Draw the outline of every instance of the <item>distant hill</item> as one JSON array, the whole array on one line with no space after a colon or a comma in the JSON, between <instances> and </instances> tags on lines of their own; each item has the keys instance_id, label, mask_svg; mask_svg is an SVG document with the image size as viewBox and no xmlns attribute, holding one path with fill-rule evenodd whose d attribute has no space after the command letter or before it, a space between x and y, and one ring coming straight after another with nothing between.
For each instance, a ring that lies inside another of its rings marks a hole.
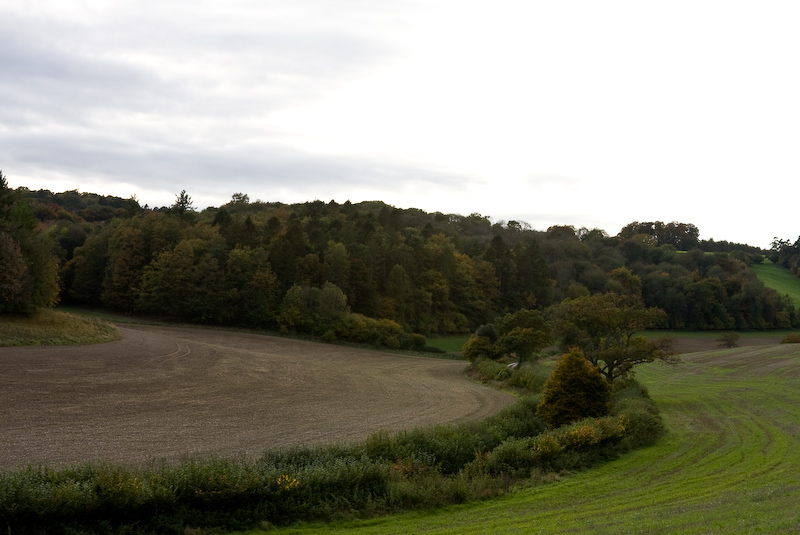
<instances>
[{"instance_id":1,"label":"distant hill","mask_svg":"<svg viewBox=\"0 0 800 535\"><path fill-rule=\"evenodd\" d=\"M751 268L755 273L759 280L766 286L775 290L781 295L789 295L793 301L794 305L800 307L800 278L795 276L786 268L767 260L763 263L759 264L752 264Z\"/></svg>"}]
</instances>

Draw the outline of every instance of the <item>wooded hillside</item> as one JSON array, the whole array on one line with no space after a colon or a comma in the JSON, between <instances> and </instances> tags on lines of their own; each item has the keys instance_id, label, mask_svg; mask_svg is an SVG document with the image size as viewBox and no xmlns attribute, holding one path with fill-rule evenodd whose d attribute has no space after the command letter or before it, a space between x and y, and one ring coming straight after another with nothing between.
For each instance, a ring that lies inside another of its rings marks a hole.
<instances>
[{"instance_id":1,"label":"wooded hillside","mask_svg":"<svg viewBox=\"0 0 800 535\"><path fill-rule=\"evenodd\" d=\"M247 194L235 194L229 203L197 212L184 190L172 206L152 209L135 200L73 192L5 190L37 220L30 231L49 241L59 266L60 302L106 307L132 314L144 313L181 321L275 329L385 344L391 347L417 345L421 342L410 334L469 332L505 313L523 308L544 309L565 299L615 290L620 281L610 273L620 267L630 271L644 306L661 308L667 313L661 327L675 329L766 329L798 326L798 312L789 299L759 283L749 265L762 259L766 252L747 245L699 240L699 229L690 223L632 222L613 237L603 230L557 226L538 232L522 221L494 222L482 215L428 213L415 209L398 209L378 201L355 204L317 201L293 205L248 200ZM16 239L6 227L0 227L0 246L16 251L3 240Z\"/></svg>"}]
</instances>

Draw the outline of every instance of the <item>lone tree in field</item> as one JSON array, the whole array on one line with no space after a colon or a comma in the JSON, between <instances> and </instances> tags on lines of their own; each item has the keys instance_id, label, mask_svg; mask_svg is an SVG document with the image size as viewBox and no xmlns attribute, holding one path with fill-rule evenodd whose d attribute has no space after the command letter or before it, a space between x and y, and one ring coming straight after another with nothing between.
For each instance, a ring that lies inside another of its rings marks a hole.
<instances>
[{"instance_id":1,"label":"lone tree in field","mask_svg":"<svg viewBox=\"0 0 800 535\"><path fill-rule=\"evenodd\" d=\"M665 315L662 309L644 307L635 303L630 297L611 293L599 295L585 296L574 299L566 299L554 309L554 323L556 332L560 339L562 349L576 347L580 349L587 360L596 367L609 383L620 377L631 375L635 366L657 360L669 364L677 363L678 359L671 346L671 340L667 338L651 341L635 334L641 330L654 326Z\"/></svg>"},{"instance_id":2,"label":"lone tree in field","mask_svg":"<svg viewBox=\"0 0 800 535\"><path fill-rule=\"evenodd\" d=\"M545 384L542 398L536 412L552 427L559 427L587 417L599 417L607 415L610 411L611 388L609 384L601 375L597 367L591 365L579 349L574 348L560 357L551 375Z\"/></svg>"}]
</instances>

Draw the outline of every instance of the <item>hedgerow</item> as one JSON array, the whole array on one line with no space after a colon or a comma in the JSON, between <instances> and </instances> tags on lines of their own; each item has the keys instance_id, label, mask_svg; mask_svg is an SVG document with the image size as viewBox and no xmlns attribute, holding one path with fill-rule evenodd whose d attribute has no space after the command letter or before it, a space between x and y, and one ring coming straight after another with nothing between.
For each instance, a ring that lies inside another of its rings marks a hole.
<instances>
[{"instance_id":1,"label":"hedgerow","mask_svg":"<svg viewBox=\"0 0 800 535\"><path fill-rule=\"evenodd\" d=\"M267 451L258 459L216 459L132 468L101 464L87 464L58 469L32 466L0 473L0 529L13 533L80 534L84 533L179 534L190 528L233 530L284 525L304 521L327 521L426 508L497 496L514 483L544 473L576 470L653 442L664 431L658 413L646 390L633 381L614 389L611 416L585 419L564 427L550 430L536 411L542 396L535 392L521 398L517 404L484 421L389 433L378 430L361 443L294 447ZM508 371L513 376L525 369ZM525 372L539 374L541 369Z\"/></svg>"}]
</instances>

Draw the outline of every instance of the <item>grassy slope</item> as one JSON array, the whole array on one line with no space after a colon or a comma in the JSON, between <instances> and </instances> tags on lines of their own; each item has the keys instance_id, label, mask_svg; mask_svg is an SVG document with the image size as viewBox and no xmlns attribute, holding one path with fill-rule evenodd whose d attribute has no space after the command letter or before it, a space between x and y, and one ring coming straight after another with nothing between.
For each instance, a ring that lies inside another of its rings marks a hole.
<instances>
[{"instance_id":1,"label":"grassy slope","mask_svg":"<svg viewBox=\"0 0 800 535\"><path fill-rule=\"evenodd\" d=\"M441 336L435 336L427 338L427 344L433 347L436 347L447 352L460 352L469 337L468 333L463 335Z\"/></svg>"},{"instance_id":2,"label":"grassy slope","mask_svg":"<svg viewBox=\"0 0 800 535\"><path fill-rule=\"evenodd\" d=\"M480 533L693 534L800 533L800 510L797 506L800 482L800 391L796 387L800 372L800 348L795 345L772 345L703 352L684 356L685 362L677 370L653 365L638 374L658 402L671 433L656 446L633 453L598 468L564 478L559 482L520 491L496 500L422 514L413 514L314 529L280 530L284 534L317 533L359 533L374 534L405 533L444 534Z\"/></svg>"},{"instance_id":3,"label":"grassy slope","mask_svg":"<svg viewBox=\"0 0 800 535\"><path fill-rule=\"evenodd\" d=\"M795 305L800 307L800 277L796 277L787 269L782 266L766 261L761 264L752 264L751 267L760 281L766 286L774 289L781 295L788 294L792 299Z\"/></svg>"},{"instance_id":4,"label":"grassy slope","mask_svg":"<svg viewBox=\"0 0 800 535\"><path fill-rule=\"evenodd\" d=\"M0 316L0 346L51 345L85 344L107 342L121 338L119 331L113 326L101 319L78 316L46 309L31 316Z\"/></svg>"}]
</instances>

